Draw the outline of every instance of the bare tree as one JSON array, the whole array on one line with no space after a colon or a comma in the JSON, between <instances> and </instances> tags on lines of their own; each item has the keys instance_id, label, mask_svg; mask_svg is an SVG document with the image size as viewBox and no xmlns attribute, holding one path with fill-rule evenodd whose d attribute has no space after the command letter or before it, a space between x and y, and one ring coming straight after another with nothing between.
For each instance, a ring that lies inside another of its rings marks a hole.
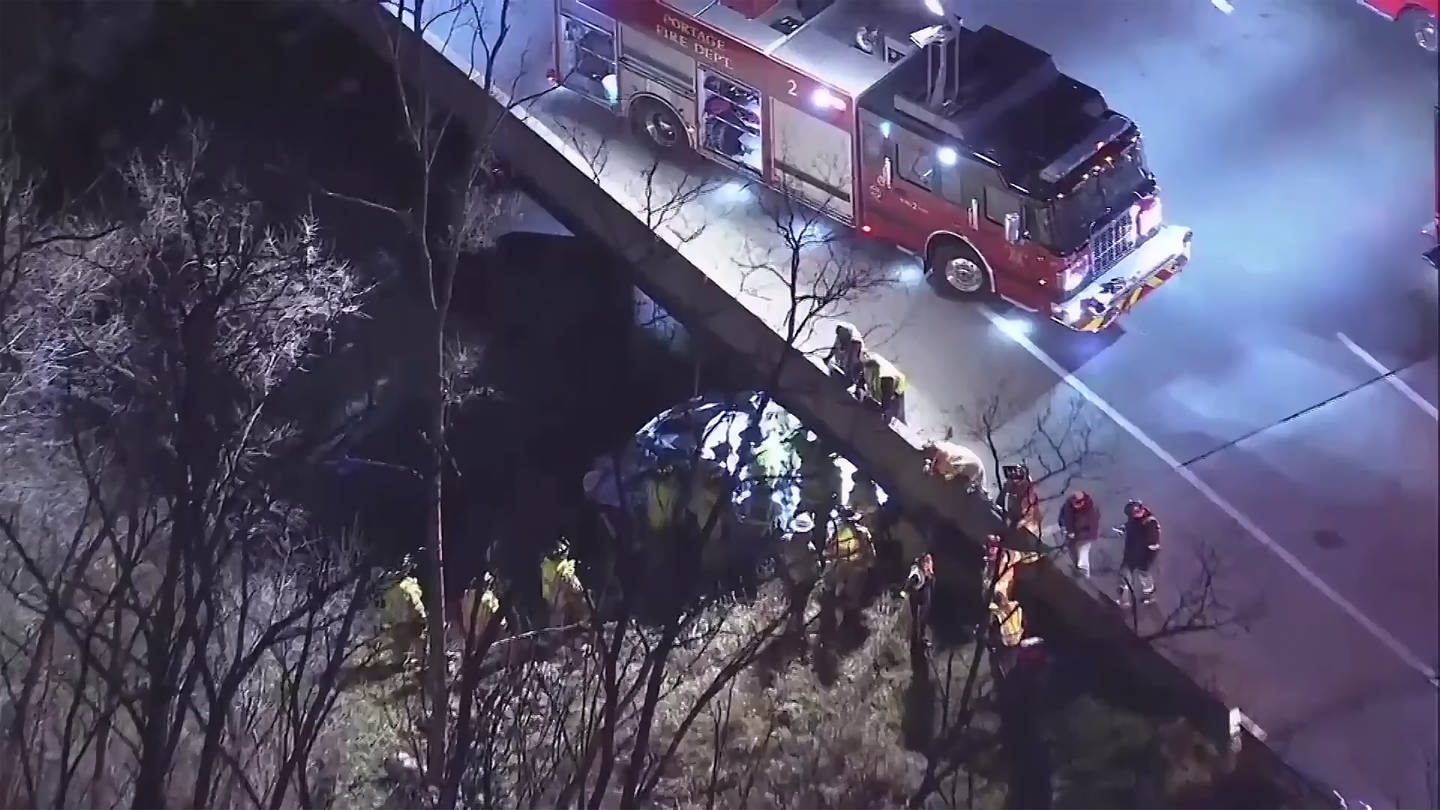
<instances>
[{"instance_id":1,"label":"bare tree","mask_svg":"<svg viewBox=\"0 0 1440 810\"><path fill-rule=\"evenodd\" d=\"M340 668L360 653L373 580L367 567L308 528L305 516L274 488L278 473L303 455L293 411L282 392L335 322L355 311L363 292L347 265L331 256L315 222L275 223L233 178L209 172L204 128L194 127L180 146L152 160L136 158L123 172L129 206L115 224L76 231L94 238L31 240L25 263L13 263L4 327L12 361L3 431L35 436L32 446L54 450L44 458L0 483L3 595L18 623L0 628L0 678L10 697L12 757L3 763L7 790L21 804L279 805L294 797L308 806L323 792L313 752L330 727ZM21 232L48 234L55 225L36 219Z\"/></svg>"},{"instance_id":2,"label":"bare tree","mask_svg":"<svg viewBox=\"0 0 1440 810\"><path fill-rule=\"evenodd\" d=\"M411 155L412 191L399 206L330 189L325 193L391 215L404 229L409 241L402 262L414 268L406 279L424 306L425 350L417 361L423 366L424 438L429 457L423 472L427 502L423 545L426 559L424 588L427 620L425 677L430 704L425 762L430 774L440 774L445 768L450 707L447 692L443 487L450 460L445 438L452 407L468 394L451 386L463 376L449 368L453 357L451 318L457 272L463 255L489 247L513 202L508 195L495 189L493 181L499 169L491 143L501 118L481 128L466 127L449 107L432 99L426 59L416 58L415 49L431 47L424 39L431 36L470 58L469 79L491 95L505 100L505 113L534 99L516 93L519 72L505 63L520 44L519 59L524 62L523 44L512 41L511 0L428 2L400 0L374 8L377 15L393 14L401 23L384 54L392 65L400 128Z\"/></svg>"},{"instance_id":3,"label":"bare tree","mask_svg":"<svg viewBox=\"0 0 1440 810\"><path fill-rule=\"evenodd\" d=\"M33 278L36 272L35 264L49 251L63 245L73 247L96 241L113 233L116 227L79 222L67 209L45 212L40 197L43 175L33 166L25 166L16 147L8 119L0 119L0 440L0 459L8 458L29 433L23 423L30 414L33 405L34 384L18 351L32 341L41 324L31 322L18 311L17 293L26 279Z\"/></svg>"},{"instance_id":4,"label":"bare tree","mask_svg":"<svg viewBox=\"0 0 1440 810\"><path fill-rule=\"evenodd\" d=\"M889 269L864 249L833 216L829 206L808 201L795 181L786 181L773 193L762 193L760 205L766 221L766 232L747 241L741 257L734 262L742 275L740 288L746 294L764 301L778 301L781 307L780 323L771 325L789 345L798 347L809 338L821 319L844 318L855 303L893 283Z\"/></svg>"},{"instance_id":5,"label":"bare tree","mask_svg":"<svg viewBox=\"0 0 1440 810\"><path fill-rule=\"evenodd\" d=\"M709 224L711 197L721 183L680 163L651 154L642 147L618 144L609 132L599 132L578 123L557 118L552 122L566 143L582 160L582 168L593 182L606 188L648 229L677 248L701 238Z\"/></svg>"},{"instance_id":6,"label":"bare tree","mask_svg":"<svg viewBox=\"0 0 1440 810\"><path fill-rule=\"evenodd\" d=\"M1097 484L1103 481L1111 462L1105 429L1079 397L1069 397L1059 403L1050 401L1037 405L1025 402L1002 380L993 385L992 392L960 407L958 413L961 433L985 450L996 472L1005 464L1024 464L1029 470L1042 504L1058 501L1080 486Z\"/></svg>"},{"instance_id":7,"label":"bare tree","mask_svg":"<svg viewBox=\"0 0 1440 810\"><path fill-rule=\"evenodd\" d=\"M1165 560L1163 571L1176 573L1174 578L1165 582L1154 605L1145 605L1135 601L1121 609L1126 621L1143 642L1158 644L1174 638L1200 633L1225 632L1236 629L1244 630L1264 612L1264 601L1260 596L1239 600L1223 588L1231 569L1227 561L1214 546L1202 539L1183 535L1177 540L1167 540L1166 547L1174 549L1168 553L1186 555L1180 560Z\"/></svg>"}]
</instances>

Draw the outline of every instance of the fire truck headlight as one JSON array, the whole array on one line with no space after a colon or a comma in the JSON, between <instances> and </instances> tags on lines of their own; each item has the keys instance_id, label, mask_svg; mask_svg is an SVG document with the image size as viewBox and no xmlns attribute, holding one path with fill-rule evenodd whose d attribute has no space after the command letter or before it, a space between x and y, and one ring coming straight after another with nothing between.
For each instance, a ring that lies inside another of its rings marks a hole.
<instances>
[{"instance_id":1,"label":"fire truck headlight","mask_svg":"<svg viewBox=\"0 0 1440 810\"><path fill-rule=\"evenodd\" d=\"M942 147L937 150L937 159L939 163L945 166L954 166L958 161L958 153L953 148L947 147Z\"/></svg>"},{"instance_id":2,"label":"fire truck headlight","mask_svg":"<svg viewBox=\"0 0 1440 810\"><path fill-rule=\"evenodd\" d=\"M889 121L882 121L879 125L879 130L883 138L887 139L891 136L892 126Z\"/></svg>"},{"instance_id":3,"label":"fire truck headlight","mask_svg":"<svg viewBox=\"0 0 1440 810\"><path fill-rule=\"evenodd\" d=\"M1136 215L1136 226L1140 236L1148 236L1159 230L1163 222L1163 207L1158 197L1149 197L1139 203Z\"/></svg>"},{"instance_id":4,"label":"fire truck headlight","mask_svg":"<svg viewBox=\"0 0 1440 810\"><path fill-rule=\"evenodd\" d=\"M618 103L620 96L618 82L618 78L613 74L602 77L601 84L603 89L609 102L612 104Z\"/></svg>"},{"instance_id":5,"label":"fire truck headlight","mask_svg":"<svg viewBox=\"0 0 1440 810\"><path fill-rule=\"evenodd\" d=\"M1077 289L1084 281L1086 274L1086 269L1083 263L1077 262L1073 262L1065 267L1062 278L1062 285L1064 293L1070 293Z\"/></svg>"}]
</instances>

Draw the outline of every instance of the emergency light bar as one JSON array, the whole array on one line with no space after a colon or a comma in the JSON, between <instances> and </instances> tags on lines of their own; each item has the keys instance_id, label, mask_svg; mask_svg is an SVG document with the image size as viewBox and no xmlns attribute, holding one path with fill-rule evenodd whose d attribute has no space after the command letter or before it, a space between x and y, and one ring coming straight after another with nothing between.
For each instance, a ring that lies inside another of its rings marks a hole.
<instances>
[{"instance_id":1,"label":"emergency light bar","mask_svg":"<svg viewBox=\"0 0 1440 810\"><path fill-rule=\"evenodd\" d=\"M1123 115L1115 114L1104 119L1083 139L1044 168L1039 175L1044 182L1052 184L1056 183L1084 164L1091 156L1123 135L1134 123Z\"/></svg>"}]
</instances>

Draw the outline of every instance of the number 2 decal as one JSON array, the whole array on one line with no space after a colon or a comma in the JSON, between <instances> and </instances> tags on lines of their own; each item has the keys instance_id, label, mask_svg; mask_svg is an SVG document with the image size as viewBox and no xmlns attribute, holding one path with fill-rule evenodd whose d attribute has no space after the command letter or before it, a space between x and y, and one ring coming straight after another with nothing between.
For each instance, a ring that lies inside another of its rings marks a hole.
<instances>
[{"instance_id":1,"label":"number 2 decal","mask_svg":"<svg viewBox=\"0 0 1440 810\"><path fill-rule=\"evenodd\" d=\"M793 97L798 95L797 81L793 79L787 79L787 90L789 95Z\"/></svg>"}]
</instances>

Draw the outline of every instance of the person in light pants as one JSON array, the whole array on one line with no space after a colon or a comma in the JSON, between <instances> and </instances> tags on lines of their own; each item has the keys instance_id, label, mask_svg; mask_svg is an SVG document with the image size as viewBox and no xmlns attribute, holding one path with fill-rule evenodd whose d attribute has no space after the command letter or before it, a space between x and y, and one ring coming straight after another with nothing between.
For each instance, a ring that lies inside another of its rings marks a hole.
<instances>
[{"instance_id":1,"label":"person in light pants","mask_svg":"<svg viewBox=\"0 0 1440 810\"><path fill-rule=\"evenodd\" d=\"M1160 524L1154 514L1140 500L1130 500L1125 507L1127 521L1121 531L1124 541L1119 598L1120 605L1129 606L1134 598L1137 584L1139 601L1146 605L1154 602L1155 585L1151 572L1160 551Z\"/></svg>"},{"instance_id":2,"label":"person in light pants","mask_svg":"<svg viewBox=\"0 0 1440 810\"><path fill-rule=\"evenodd\" d=\"M1080 490L1071 494L1061 508L1059 516L1059 525L1063 533L1067 550L1080 575L1087 578L1091 575L1091 551L1100 531L1100 513L1093 499L1087 492Z\"/></svg>"}]
</instances>

